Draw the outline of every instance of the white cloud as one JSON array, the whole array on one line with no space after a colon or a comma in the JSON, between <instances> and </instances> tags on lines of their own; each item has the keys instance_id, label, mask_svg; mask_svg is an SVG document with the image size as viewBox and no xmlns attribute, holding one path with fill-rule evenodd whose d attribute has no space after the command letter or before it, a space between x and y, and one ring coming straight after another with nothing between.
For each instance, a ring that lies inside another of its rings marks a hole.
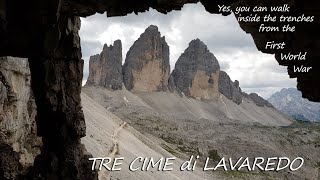
<instances>
[{"instance_id":1,"label":"white cloud","mask_svg":"<svg viewBox=\"0 0 320 180\"><path fill-rule=\"evenodd\" d=\"M226 71L230 76L232 80L239 80L243 90L249 92L256 92L266 98L277 90L286 87L296 87L296 79L290 79L287 74L286 67L279 66L273 55L264 54L258 51L251 36L247 34L242 30L233 16L224 16L207 13L201 4L190 4L185 6L181 11L175 11L171 12L166 15L151 9L147 12L138 15L132 14L122 17L115 17L107 18L106 15L97 14L86 18L82 18L82 26L80 32L83 55L85 62L84 79L86 79L88 74L88 61L90 56L101 52L104 43L109 45L114 41L118 39L122 40L123 50L123 60L125 60L125 55L134 42L147 27L152 24L157 26L162 35L166 37L167 42L170 47L170 63L172 70L176 61L180 55L187 47L190 41L197 38L201 39L208 47L212 53L216 56L222 69Z\"/></svg>"}]
</instances>

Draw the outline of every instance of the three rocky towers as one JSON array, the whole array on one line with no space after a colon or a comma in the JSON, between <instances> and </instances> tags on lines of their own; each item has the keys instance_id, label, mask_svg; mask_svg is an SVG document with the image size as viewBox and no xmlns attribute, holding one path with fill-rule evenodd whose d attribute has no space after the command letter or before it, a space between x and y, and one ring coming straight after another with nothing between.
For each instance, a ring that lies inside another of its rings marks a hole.
<instances>
[{"instance_id":1,"label":"three rocky towers","mask_svg":"<svg viewBox=\"0 0 320 180\"><path fill-rule=\"evenodd\" d=\"M220 93L239 105L242 101L242 93L237 80L233 82L226 72L222 71L217 60L204 43L198 39L190 41L188 48L181 54L176 63L175 68L170 75L169 51L169 47L165 40L165 37L162 37L156 26L151 25L145 31L131 47L127 53L124 65L122 67L122 45L120 40L115 41L113 45L108 46L104 45L102 53L90 57L89 70L89 76L87 81L87 85L96 85L105 87L114 90L119 90L123 88L123 83L127 90L134 92L157 92L164 91L177 92L191 98L208 100L218 98Z\"/></svg>"}]
</instances>

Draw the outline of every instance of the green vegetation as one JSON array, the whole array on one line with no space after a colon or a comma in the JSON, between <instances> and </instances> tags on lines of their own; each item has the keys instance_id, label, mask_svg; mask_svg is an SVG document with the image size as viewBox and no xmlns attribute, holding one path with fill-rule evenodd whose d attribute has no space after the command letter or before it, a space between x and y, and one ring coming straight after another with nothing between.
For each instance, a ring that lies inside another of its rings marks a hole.
<instances>
[{"instance_id":1,"label":"green vegetation","mask_svg":"<svg viewBox=\"0 0 320 180\"><path fill-rule=\"evenodd\" d=\"M163 143L161 143L161 145L165 150L174 155L175 155L179 154L173 149L167 145Z\"/></svg>"},{"instance_id":2,"label":"green vegetation","mask_svg":"<svg viewBox=\"0 0 320 180\"><path fill-rule=\"evenodd\" d=\"M186 154L194 155L198 155L201 156L201 153L200 153L198 148L195 148L183 145L179 145L178 148L180 151Z\"/></svg>"},{"instance_id":3,"label":"green vegetation","mask_svg":"<svg viewBox=\"0 0 320 180\"><path fill-rule=\"evenodd\" d=\"M221 158L218 153L217 150L209 150L208 154L210 159L211 159L215 161L219 161Z\"/></svg>"},{"instance_id":4,"label":"green vegetation","mask_svg":"<svg viewBox=\"0 0 320 180\"><path fill-rule=\"evenodd\" d=\"M14 132L13 130L7 130L3 132L5 133L5 135L10 138L13 136Z\"/></svg>"},{"instance_id":5,"label":"green vegetation","mask_svg":"<svg viewBox=\"0 0 320 180\"><path fill-rule=\"evenodd\" d=\"M312 130L320 130L320 123L316 122L302 121L296 120L298 121L295 121L291 124L288 126L283 126L281 127L285 129L288 128L290 129L295 128L304 128Z\"/></svg>"},{"instance_id":6,"label":"green vegetation","mask_svg":"<svg viewBox=\"0 0 320 180\"><path fill-rule=\"evenodd\" d=\"M31 153L32 151L32 146L28 143L24 143L24 147L27 151L27 152Z\"/></svg>"},{"instance_id":7,"label":"green vegetation","mask_svg":"<svg viewBox=\"0 0 320 180\"><path fill-rule=\"evenodd\" d=\"M259 177L263 176L263 179L271 180L272 178L267 174L259 172L254 172L250 171L252 172L244 171L224 171L223 173L228 176L231 178L229 179L253 179L253 176L261 176ZM259 179L258 177L257 179Z\"/></svg>"}]
</instances>

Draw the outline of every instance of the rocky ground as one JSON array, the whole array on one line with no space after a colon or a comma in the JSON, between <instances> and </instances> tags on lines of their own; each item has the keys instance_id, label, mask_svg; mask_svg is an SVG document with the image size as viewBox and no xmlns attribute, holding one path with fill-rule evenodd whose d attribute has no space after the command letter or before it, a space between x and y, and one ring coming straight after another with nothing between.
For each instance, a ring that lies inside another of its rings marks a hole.
<instances>
[{"instance_id":1,"label":"rocky ground","mask_svg":"<svg viewBox=\"0 0 320 180\"><path fill-rule=\"evenodd\" d=\"M132 126L128 125L121 127L125 121L119 118L92 99L85 94L82 94L82 98L83 108L86 120L87 130L87 136L82 139L82 141L85 145L88 151L95 157L111 157L114 150L115 143L119 144L118 145L116 153L116 157L124 157L124 159L121 171L108 172L104 169L99 172L100 179L134 179L138 180L155 179L209 179L211 176L203 172L198 167L196 172L180 172L178 165L183 161L179 158L175 159L174 171L160 172L155 169L150 169L150 171L143 171L139 170L134 172L128 171L129 164L137 157L152 157L156 159L163 157L174 157L171 153L160 145L166 146L167 142L153 136L147 136L134 129ZM217 175L215 179L220 179Z\"/></svg>"},{"instance_id":2,"label":"rocky ground","mask_svg":"<svg viewBox=\"0 0 320 180\"><path fill-rule=\"evenodd\" d=\"M191 98L181 97L177 94L167 93L132 93L126 90L118 91L111 91L103 88L91 87L84 87L83 92L105 108L127 123L145 137L151 139L161 139L154 142L161 147L161 148L175 156L184 160L188 159L190 155L200 155L201 162L204 163L204 157L211 157L216 160L222 157L230 157L234 158L245 157L270 157L285 156L293 158L299 156L305 158L305 164L302 169L297 172L285 172L275 173L257 172L251 173L240 171L226 171L209 173L217 179L217 176L222 176L218 179L228 178L232 177L236 179L299 179L303 178L312 179L319 179L319 169L318 165L320 158L319 150L320 148L320 128L318 124L308 125L294 123L285 116L269 107L259 107L252 101L244 98L244 103L240 106L222 96L220 102L203 102ZM221 108L222 104L226 104L229 110ZM251 119L243 116L244 110L248 117L252 116ZM206 108L205 107L210 108L210 114ZM120 146L120 157L121 155L121 144ZM220 108L212 109L215 106ZM87 104L83 104L85 108ZM231 104L235 104L234 108Z\"/></svg>"}]
</instances>

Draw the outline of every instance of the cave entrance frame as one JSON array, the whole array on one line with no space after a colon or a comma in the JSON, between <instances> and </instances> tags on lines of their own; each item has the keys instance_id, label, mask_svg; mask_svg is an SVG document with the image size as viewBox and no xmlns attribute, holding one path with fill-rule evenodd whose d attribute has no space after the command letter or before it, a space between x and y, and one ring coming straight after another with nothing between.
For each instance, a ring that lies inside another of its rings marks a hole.
<instances>
[{"instance_id":1,"label":"cave entrance frame","mask_svg":"<svg viewBox=\"0 0 320 180\"><path fill-rule=\"evenodd\" d=\"M97 179L97 174L91 171L87 161L88 157L83 146L80 142L81 137L85 136L85 123L80 98L83 67L83 63L81 54L80 39L78 32L80 28L80 21L79 16L84 17L97 13L102 13L106 11L108 16L122 16L134 12L143 12L151 8L155 9L162 13L166 13L173 10L180 10L184 4L200 2L197 0L168 1L164 0L158 1L131 1L127 0L119 1L87 1L65 0L34 1L0 0L0 56L28 57L31 71L32 84L38 111L37 117L38 135L42 137L43 145L41 153L36 159L34 165L27 175L30 179L34 178L41 179ZM302 24L296 26L297 30L294 34L282 36L277 33L261 34L257 32L255 25L240 23L240 27L246 32L251 34L259 51L276 54L276 58L280 64L288 66L288 72L291 78L297 77L297 88L302 91L303 97L313 101L320 101L320 87L319 83L320 73L319 69L320 65L318 60L320 56L319 48L320 26L316 25L306 26ZM225 1L199 0L209 13L218 13L218 5L223 4L233 6L242 5L249 6L262 5L260 6L280 5L284 3L291 3L293 15L301 13L312 14L319 12L320 2L316 0L305 1L299 0L263 1L235 0ZM285 42L289 45L287 51L308 51L309 57L308 65L314 67L313 71L307 74L292 73L292 65L279 61L279 51L265 51L264 46L266 42L271 40ZM319 17L315 23L319 24ZM25 28L21 31L21 27Z\"/></svg>"}]
</instances>

